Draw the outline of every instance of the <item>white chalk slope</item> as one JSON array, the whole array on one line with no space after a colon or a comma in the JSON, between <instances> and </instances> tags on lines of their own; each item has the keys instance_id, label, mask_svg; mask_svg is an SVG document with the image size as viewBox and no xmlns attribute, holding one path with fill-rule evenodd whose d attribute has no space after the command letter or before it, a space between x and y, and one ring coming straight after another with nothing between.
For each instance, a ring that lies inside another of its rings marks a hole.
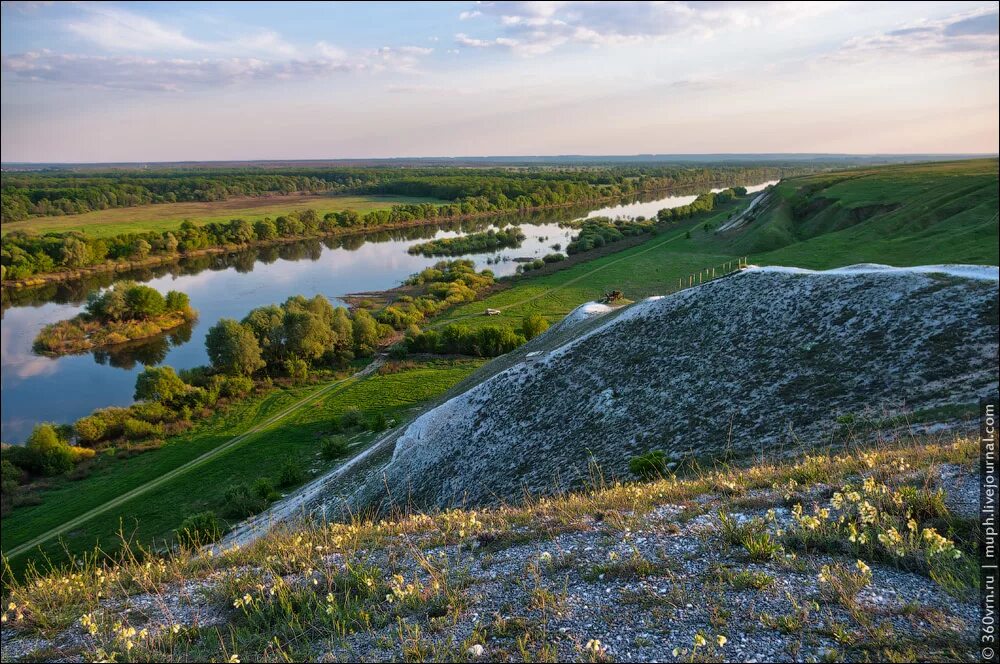
<instances>
[{"instance_id":1,"label":"white chalk slope","mask_svg":"<svg viewBox=\"0 0 1000 664\"><path fill-rule=\"evenodd\" d=\"M377 481L356 496L356 505L379 500L387 491L419 506L487 503L520 498L525 490L544 491L571 486L587 476L589 460L598 462L606 474L626 476L629 458L655 448L679 457L828 443L839 415L918 413L948 405L967 404L997 388L997 267L927 266L912 268L860 265L823 272L786 268L757 268L666 297L642 301L539 358L520 363L420 417L399 438L392 458ZM575 315L581 318L602 314L597 307L582 307Z\"/></svg>"}]
</instances>

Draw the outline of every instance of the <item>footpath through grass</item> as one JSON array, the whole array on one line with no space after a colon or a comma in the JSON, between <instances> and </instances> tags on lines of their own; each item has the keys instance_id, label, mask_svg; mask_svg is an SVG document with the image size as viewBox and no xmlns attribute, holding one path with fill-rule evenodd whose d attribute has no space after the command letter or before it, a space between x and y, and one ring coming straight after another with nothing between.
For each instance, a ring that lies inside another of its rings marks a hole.
<instances>
[{"instance_id":1,"label":"footpath through grass","mask_svg":"<svg viewBox=\"0 0 1000 664\"><path fill-rule=\"evenodd\" d=\"M68 552L78 556L98 545L108 551L118 547L120 530L145 544L168 538L186 516L206 510L224 512L224 494L231 485L267 477L275 481L280 467L290 459L304 470L304 481L349 457L328 462L320 456L320 441L329 430L331 419L355 408L367 422L379 412L389 420L404 421L412 408L446 391L483 363L475 360L439 360L417 364L396 373L372 375L299 388L277 390L265 396L244 402L177 437L170 439L164 447L129 459L105 459L89 477L75 481L68 480L42 493L42 504L20 507L3 520L2 547L15 569L23 568L29 558L39 559L37 543L46 557L59 562ZM357 453L375 438L374 432L356 434L350 441L349 456ZM168 474L206 455L210 457L180 473ZM141 492L125 500L120 497L138 488ZM75 524L76 518L109 507ZM59 531L68 523L72 525L66 532ZM36 538L48 536L45 541L33 542Z\"/></svg>"}]
</instances>

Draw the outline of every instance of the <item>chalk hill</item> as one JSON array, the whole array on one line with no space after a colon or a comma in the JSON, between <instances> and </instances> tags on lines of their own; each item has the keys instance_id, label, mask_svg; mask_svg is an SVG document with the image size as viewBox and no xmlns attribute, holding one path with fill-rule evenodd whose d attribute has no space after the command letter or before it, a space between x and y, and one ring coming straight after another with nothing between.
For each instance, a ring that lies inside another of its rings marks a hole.
<instances>
[{"instance_id":1,"label":"chalk hill","mask_svg":"<svg viewBox=\"0 0 1000 664\"><path fill-rule=\"evenodd\" d=\"M579 485L594 461L606 475L626 477L630 457L658 448L677 458L808 447L824 443L848 421L903 416L913 421L936 421L953 416L957 405L968 405L997 388L998 276L997 267L933 266L900 269L877 265L858 265L825 272L783 268L756 268L666 297L647 299L611 315L603 325L586 324L575 339L566 325L555 331L565 343L527 358L419 417L398 437L391 460L352 500L358 506L385 500L387 487L395 498L421 507L484 504Z\"/></svg>"}]
</instances>

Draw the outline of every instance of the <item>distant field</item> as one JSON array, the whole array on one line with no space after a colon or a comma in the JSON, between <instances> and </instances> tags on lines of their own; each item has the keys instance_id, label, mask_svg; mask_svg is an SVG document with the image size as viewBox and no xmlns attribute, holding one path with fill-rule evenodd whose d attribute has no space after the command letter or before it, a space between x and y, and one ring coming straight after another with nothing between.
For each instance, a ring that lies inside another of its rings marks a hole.
<instances>
[{"instance_id":1,"label":"distant field","mask_svg":"<svg viewBox=\"0 0 1000 664\"><path fill-rule=\"evenodd\" d=\"M62 540L76 555L85 552L98 542L105 548L114 548L120 524L140 541L146 543L167 538L187 515L210 509L222 512L225 489L236 483L264 477L275 479L282 463L290 458L306 469L318 472L342 461L324 461L319 454L319 445L332 417L343 414L349 408L358 408L366 422L380 412L390 419L404 420L411 408L446 391L483 364L481 360L439 360L419 364L410 370L384 375L376 374L344 383L262 432L250 436L235 447L175 479L85 523ZM328 384L275 391L262 398L249 400L173 439L162 448L125 460L104 459L87 478L76 481L59 480L60 484L43 492L41 505L19 507L3 519L2 548L4 552L159 476L208 451ZM374 439L375 434L363 433L350 438L352 455L358 452ZM53 538L41 548L56 560L63 557L61 542ZM23 564L26 556L21 556L15 566Z\"/></svg>"},{"instance_id":2,"label":"distant field","mask_svg":"<svg viewBox=\"0 0 1000 664\"><path fill-rule=\"evenodd\" d=\"M1 229L3 234L16 230L29 230L39 233L77 231L96 237L104 237L131 232L164 231L176 228L185 220L201 223L241 218L254 222L268 216L273 217L293 211L313 209L321 216L328 212L352 209L362 213L372 210L385 209L401 203L426 203L443 204L449 202L439 199L388 195L346 196L297 194L296 195L229 199L225 201L167 203L96 211L78 215L39 217L3 224Z\"/></svg>"}]
</instances>

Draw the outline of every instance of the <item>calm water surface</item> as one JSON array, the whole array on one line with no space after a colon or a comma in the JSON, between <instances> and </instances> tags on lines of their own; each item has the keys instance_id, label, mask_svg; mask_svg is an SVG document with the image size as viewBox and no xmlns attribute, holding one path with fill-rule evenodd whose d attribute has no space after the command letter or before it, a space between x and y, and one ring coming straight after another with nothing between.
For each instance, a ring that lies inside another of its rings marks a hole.
<instances>
[{"instance_id":1,"label":"calm water surface","mask_svg":"<svg viewBox=\"0 0 1000 664\"><path fill-rule=\"evenodd\" d=\"M342 304L341 295L396 287L410 275L442 259L410 255L406 248L431 238L452 237L496 226L482 222L333 239L325 242L312 241L248 251L232 255L194 258L175 266L153 268L127 277L145 282L163 292L176 289L188 293L199 320L166 336L108 350L57 358L38 356L30 350L34 338L44 325L78 315L88 294L127 276L107 275L92 282L51 285L40 290L6 293L0 337L0 359L2 363L2 441L22 442L37 422L69 423L100 407L131 404L135 380L145 364L166 363L180 370L208 363L203 341L208 329L222 318L242 319L252 308L283 301L294 294L327 296L334 304ZM474 260L478 269L491 268L498 277L512 274L516 268L515 257L540 257L555 250L551 246L559 242L563 250L574 231L557 225L562 220L596 216L653 216L660 208L686 205L696 197L678 195L591 210L572 208L522 216L518 220L526 238L520 248L462 256ZM769 182L749 189L762 189Z\"/></svg>"}]
</instances>

